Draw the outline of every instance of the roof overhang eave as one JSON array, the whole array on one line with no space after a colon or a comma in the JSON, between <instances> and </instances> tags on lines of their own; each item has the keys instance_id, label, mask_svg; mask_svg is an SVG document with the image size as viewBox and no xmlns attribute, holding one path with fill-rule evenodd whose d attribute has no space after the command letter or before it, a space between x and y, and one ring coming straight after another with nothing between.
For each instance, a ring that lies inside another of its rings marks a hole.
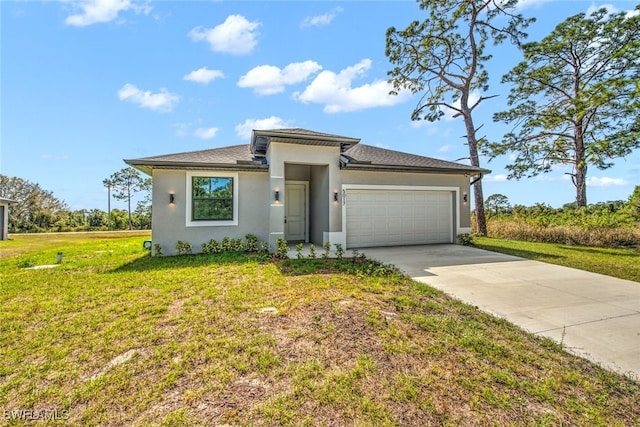
<instances>
[{"instance_id":1,"label":"roof overhang eave","mask_svg":"<svg viewBox=\"0 0 640 427\"><path fill-rule=\"evenodd\" d=\"M485 169L463 169L428 167L396 166L398 165L384 165L366 164L348 163L350 164L341 166L341 169L352 170L375 171L403 172L424 173L434 173L475 176L488 174L492 171Z\"/></svg>"},{"instance_id":2,"label":"roof overhang eave","mask_svg":"<svg viewBox=\"0 0 640 427\"><path fill-rule=\"evenodd\" d=\"M360 138L343 137L335 135L319 135L299 133L293 133L285 131L271 130L253 130L250 147L252 153L257 154L265 154L271 141L299 144L338 146L343 150L348 148L360 142Z\"/></svg>"},{"instance_id":3,"label":"roof overhang eave","mask_svg":"<svg viewBox=\"0 0 640 427\"><path fill-rule=\"evenodd\" d=\"M209 163L187 162L161 161L141 161L125 160L125 163L151 176L153 169L172 169L207 170L219 170L242 171L268 171L268 165L264 164L229 164Z\"/></svg>"}]
</instances>

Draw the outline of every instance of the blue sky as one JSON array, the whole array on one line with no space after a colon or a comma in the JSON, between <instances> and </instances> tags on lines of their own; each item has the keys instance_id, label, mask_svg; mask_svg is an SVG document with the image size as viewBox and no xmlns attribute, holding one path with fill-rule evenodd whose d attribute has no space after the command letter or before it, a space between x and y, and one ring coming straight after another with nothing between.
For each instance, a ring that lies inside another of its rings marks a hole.
<instances>
[{"instance_id":1,"label":"blue sky","mask_svg":"<svg viewBox=\"0 0 640 427\"><path fill-rule=\"evenodd\" d=\"M123 159L196 150L247 143L252 128L296 127L360 138L362 143L449 160L468 157L462 120L447 119L434 123L411 123L410 116L418 98L407 95L388 97L387 72L391 67L384 54L387 27L405 28L411 21L425 16L414 1L194 1L188 2L166 1L93 0L89 1L0 1L1 27L1 150L0 173L36 182L75 209L107 209L107 193L101 181L126 166ZM480 163L494 172L485 178L484 194L504 193L512 204L531 205L539 201L556 207L574 200L575 191L562 168L536 178L508 182L504 166L510 159L502 157L489 163L483 158ZM618 160L610 170L589 169L588 202L626 199L640 182L640 151ZM637 2L549 1L529 0L521 4L521 13L538 19L529 29L529 41L540 40L566 17L605 5L618 11L631 10ZM497 48L487 68L492 77L488 94L500 95L479 107L475 119L489 139L499 139L507 130L506 125L491 122L492 113L505 109L508 87L500 84L500 78L522 58L516 49L507 45ZM114 200L111 207L125 207Z\"/></svg>"}]
</instances>

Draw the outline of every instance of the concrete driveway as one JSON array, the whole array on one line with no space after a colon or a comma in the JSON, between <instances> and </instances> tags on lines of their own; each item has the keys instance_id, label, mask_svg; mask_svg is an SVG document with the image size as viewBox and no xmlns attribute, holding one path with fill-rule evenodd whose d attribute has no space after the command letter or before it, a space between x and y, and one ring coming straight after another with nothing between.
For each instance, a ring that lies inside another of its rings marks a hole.
<instances>
[{"instance_id":1,"label":"concrete driveway","mask_svg":"<svg viewBox=\"0 0 640 427\"><path fill-rule=\"evenodd\" d=\"M385 263L393 264L415 279L428 284L485 311L506 319L533 333L551 338L563 344L568 351L597 363L606 368L640 380L640 283L545 263L458 245L416 246L360 249L369 257Z\"/></svg>"}]
</instances>

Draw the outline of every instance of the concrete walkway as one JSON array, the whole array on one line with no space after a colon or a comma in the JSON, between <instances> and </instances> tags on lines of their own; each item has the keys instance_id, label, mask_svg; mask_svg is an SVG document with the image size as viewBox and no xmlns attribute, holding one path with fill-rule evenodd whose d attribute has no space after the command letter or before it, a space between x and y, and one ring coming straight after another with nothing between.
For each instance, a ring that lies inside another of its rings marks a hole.
<instances>
[{"instance_id":1,"label":"concrete walkway","mask_svg":"<svg viewBox=\"0 0 640 427\"><path fill-rule=\"evenodd\" d=\"M567 350L609 369L640 380L640 283L602 275L458 245L415 246L361 249L367 256L396 266L415 279L428 284L485 311L506 319L533 333L551 338L562 343Z\"/></svg>"}]
</instances>

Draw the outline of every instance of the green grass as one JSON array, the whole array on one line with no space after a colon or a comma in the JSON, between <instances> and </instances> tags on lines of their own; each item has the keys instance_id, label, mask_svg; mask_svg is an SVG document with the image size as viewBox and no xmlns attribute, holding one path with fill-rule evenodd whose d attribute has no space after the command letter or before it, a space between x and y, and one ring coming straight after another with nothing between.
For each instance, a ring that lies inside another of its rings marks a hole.
<instances>
[{"instance_id":1,"label":"green grass","mask_svg":"<svg viewBox=\"0 0 640 427\"><path fill-rule=\"evenodd\" d=\"M473 237L473 246L483 249L574 268L634 281L640 282L640 250L634 249L585 247L548 243L538 243L482 237Z\"/></svg>"},{"instance_id":2,"label":"green grass","mask_svg":"<svg viewBox=\"0 0 640 427\"><path fill-rule=\"evenodd\" d=\"M435 289L376 266L355 265L351 262L295 260L279 262L237 254L151 258L141 247L146 235L103 234L66 236L15 236L13 241L0 242L0 411L58 411L65 419L33 422L37 425L313 425L409 426L414 425L555 425L619 426L640 424L640 384L568 354L552 341L535 337L506 322L450 298ZM27 258L38 264L53 264L58 250L64 253L63 261L56 269L26 270L19 261ZM7 425L24 425L20 420L3 419Z\"/></svg>"}]
</instances>

